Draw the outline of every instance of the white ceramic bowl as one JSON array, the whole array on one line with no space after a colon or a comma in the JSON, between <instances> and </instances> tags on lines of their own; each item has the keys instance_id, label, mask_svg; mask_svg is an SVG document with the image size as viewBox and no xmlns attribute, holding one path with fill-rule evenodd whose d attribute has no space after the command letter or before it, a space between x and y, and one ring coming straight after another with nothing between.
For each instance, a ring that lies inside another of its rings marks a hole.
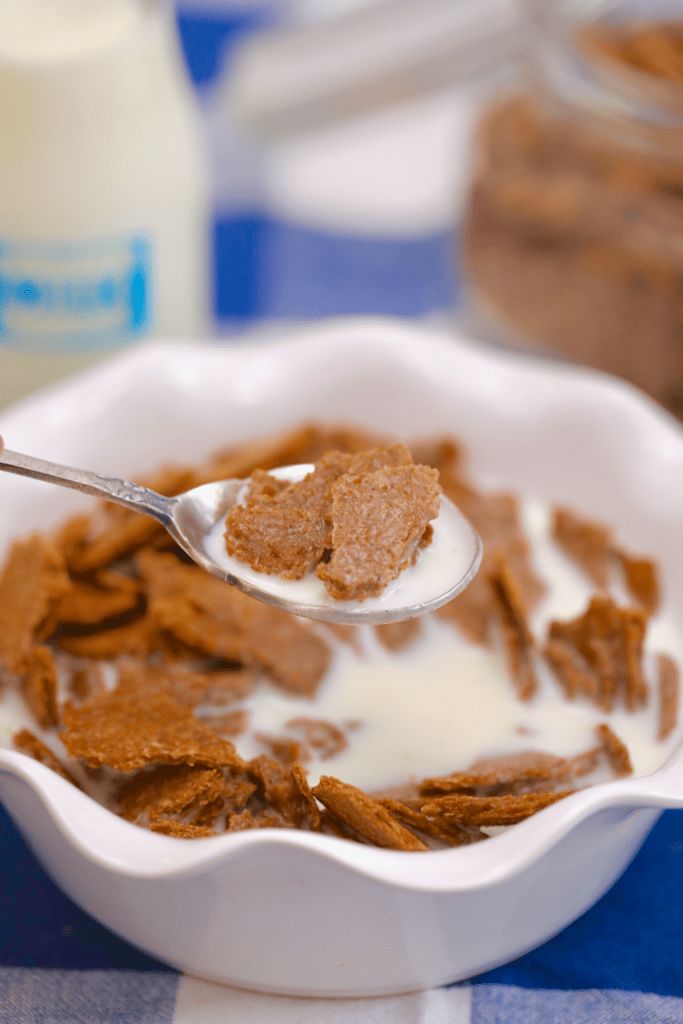
<instances>
[{"instance_id":1,"label":"white ceramic bowl","mask_svg":"<svg viewBox=\"0 0 683 1024\"><path fill-rule=\"evenodd\" d=\"M418 855L380 850L314 834L264 830L187 842L145 832L118 818L38 764L15 752L0 751L0 797L40 859L61 887L93 916L142 949L186 971L248 988L295 995L356 996L396 993L461 979L518 956L558 931L592 905L624 870L653 824L659 808L683 805L683 753L649 777L607 783L573 795L483 845ZM188 458L308 418L353 421L401 436L450 431L466 439L476 473L547 499L565 501L616 524L625 542L660 557L666 566L666 599L683 611L683 434L675 422L631 388L598 374L496 353L395 323L349 321L302 329L289 338L232 348L166 344L141 348L10 409L0 419L0 429L10 447L111 473L133 475L163 460ZM4 541L34 526L49 526L83 500L32 481L1 479L0 537Z\"/></svg>"}]
</instances>

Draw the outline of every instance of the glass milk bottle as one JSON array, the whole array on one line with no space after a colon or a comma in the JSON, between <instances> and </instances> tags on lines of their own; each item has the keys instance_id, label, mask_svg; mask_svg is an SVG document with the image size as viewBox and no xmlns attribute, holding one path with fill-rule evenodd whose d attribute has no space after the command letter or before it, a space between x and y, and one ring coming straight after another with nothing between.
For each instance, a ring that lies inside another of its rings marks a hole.
<instances>
[{"instance_id":1,"label":"glass milk bottle","mask_svg":"<svg viewBox=\"0 0 683 1024\"><path fill-rule=\"evenodd\" d=\"M0 405L117 348L153 335L198 336L206 331L208 315L208 196L200 123L180 52L171 5L161 0L0 0Z\"/></svg>"}]
</instances>

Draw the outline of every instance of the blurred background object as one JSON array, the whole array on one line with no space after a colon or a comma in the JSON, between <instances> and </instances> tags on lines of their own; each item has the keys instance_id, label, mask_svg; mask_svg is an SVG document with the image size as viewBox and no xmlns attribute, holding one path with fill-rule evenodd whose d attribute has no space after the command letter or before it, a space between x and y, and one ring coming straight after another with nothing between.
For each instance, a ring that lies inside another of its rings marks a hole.
<instances>
[{"instance_id":1,"label":"blurred background object","mask_svg":"<svg viewBox=\"0 0 683 1024\"><path fill-rule=\"evenodd\" d=\"M278 322L346 314L382 314L443 319L452 317L459 303L456 226L460 219L467 185L471 129L483 95L513 77L524 37L518 0L397 0L304 1L272 5L270 23L260 5L261 28L231 46L221 74L207 91L207 113L216 187L216 313L221 331L239 331L256 318Z\"/></svg>"},{"instance_id":2,"label":"blurred background object","mask_svg":"<svg viewBox=\"0 0 683 1024\"><path fill-rule=\"evenodd\" d=\"M475 329L492 337L558 354L625 377L683 417L683 3L666 0L526 0L532 44L526 85L489 108L480 124L470 211L465 229L464 256Z\"/></svg>"},{"instance_id":3,"label":"blurred background object","mask_svg":"<svg viewBox=\"0 0 683 1024\"><path fill-rule=\"evenodd\" d=\"M231 76L232 104L242 122L262 137L279 136L366 112L373 107L394 106L406 100L490 74L516 54L524 42L524 25L518 0L380 0L323 5L309 1L292 6L299 14L292 25L265 32L237 54Z\"/></svg>"},{"instance_id":4,"label":"blurred background object","mask_svg":"<svg viewBox=\"0 0 683 1024\"><path fill-rule=\"evenodd\" d=\"M219 340L248 336L251 329L333 315L380 314L465 322L483 340L562 355L623 374L680 411L682 340L680 118L678 72L661 75L652 65L678 68L681 54L674 44L683 22L682 0L314 0L177 0L175 16L202 118L193 114L168 21L164 50L176 109L185 111L184 130L159 116L149 137L156 161L145 158L144 188L138 189L141 160L133 157L139 133L116 146L104 106L97 124L70 127L71 148L115 169L115 199L92 218L92 236L104 237L98 217L113 215L127 239L139 235L146 195L150 212L168 211L160 221L177 278L173 289L148 287L158 300L142 329L115 338L117 344L155 334L202 334L197 298L202 288L214 296L209 332ZM677 26L661 54L661 40L630 41L628 73L613 60L614 41L585 34L592 25L631 24L644 18ZM48 153L35 194L57 204L64 187L60 161ZM171 9L163 0L102 0L103 8L136 10L136 39L145 18ZM6 300L0 290L0 402L9 400L6 355L18 356L2 329ZM201 132L206 140L212 189L212 231L204 235ZM104 350L91 333L81 333L84 359ZM149 104L135 106L155 111L160 90L150 78ZM7 103L0 94L0 137L5 131ZM66 209L76 209L78 191L66 190ZM0 0L8 9L37 0ZM57 7L91 0L53 0ZM0 253L0 279L5 269L4 248ZM39 382L31 369L25 384Z\"/></svg>"},{"instance_id":5,"label":"blurred background object","mask_svg":"<svg viewBox=\"0 0 683 1024\"><path fill-rule=\"evenodd\" d=\"M178 43L172 8L161 0L0 0L0 400L7 401L114 348L153 334L202 335L208 327L208 195L204 149L194 99Z\"/></svg>"}]
</instances>

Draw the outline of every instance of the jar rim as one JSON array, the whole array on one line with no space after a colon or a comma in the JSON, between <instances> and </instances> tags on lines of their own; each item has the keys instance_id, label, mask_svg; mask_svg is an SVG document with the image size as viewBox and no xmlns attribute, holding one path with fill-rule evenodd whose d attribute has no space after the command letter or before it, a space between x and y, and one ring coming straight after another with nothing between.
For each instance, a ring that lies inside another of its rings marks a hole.
<instances>
[{"instance_id":1,"label":"jar rim","mask_svg":"<svg viewBox=\"0 0 683 1024\"><path fill-rule=\"evenodd\" d=\"M523 0L535 42L530 51L531 74L543 97L571 116L589 124L593 131L633 153L652 154L675 163L683 162L683 84L638 69L618 60L593 53L582 43L582 30L602 24L629 24L627 20L611 18L621 5L611 0ZM661 18L648 18L648 23L674 23L678 18Z\"/></svg>"}]
</instances>

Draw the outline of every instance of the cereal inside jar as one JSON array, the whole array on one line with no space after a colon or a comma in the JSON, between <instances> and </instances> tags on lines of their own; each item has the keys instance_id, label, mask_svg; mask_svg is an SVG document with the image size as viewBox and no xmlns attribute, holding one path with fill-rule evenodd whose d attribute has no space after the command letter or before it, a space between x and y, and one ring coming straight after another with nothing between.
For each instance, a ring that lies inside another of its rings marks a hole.
<instances>
[{"instance_id":1,"label":"cereal inside jar","mask_svg":"<svg viewBox=\"0 0 683 1024\"><path fill-rule=\"evenodd\" d=\"M551 352L619 375L640 386L678 415L683 417L683 16L680 3L579 0L529 0L527 7L535 38L525 87L490 104L480 122L463 251L472 310L479 326L516 344Z\"/></svg>"}]
</instances>

